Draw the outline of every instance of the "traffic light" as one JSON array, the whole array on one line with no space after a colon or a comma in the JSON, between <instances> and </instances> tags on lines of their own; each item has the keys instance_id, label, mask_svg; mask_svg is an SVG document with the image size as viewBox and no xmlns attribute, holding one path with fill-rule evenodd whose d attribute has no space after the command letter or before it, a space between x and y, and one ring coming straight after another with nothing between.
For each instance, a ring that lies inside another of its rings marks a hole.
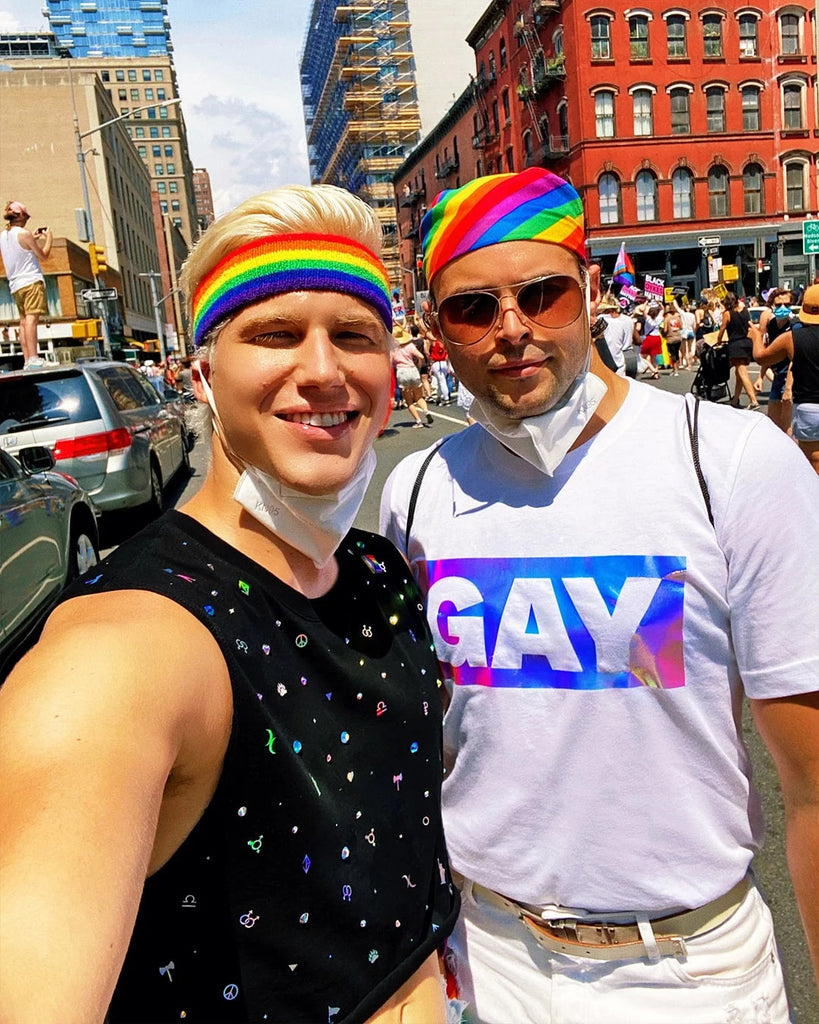
<instances>
[{"instance_id":1,"label":"traffic light","mask_svg":"<svg viewBox=\"0 0 819 1024\"><path fill-rule=\"evenodd\" d=\"M423 269L423 257L420 255L416 255L416 272L420 273Z\"/></svg>"},{"instance_id":2,"label":"traffic light","mask_svg":"<svg viewBox=\"0 0 819 1024\"><path fill-rule=\"evenodd\" d=\"M93 275L97 277L104 273L108 268L104 250L101 246L91 243L88 248L91 270Z\"/></svg>"}]
</instances>

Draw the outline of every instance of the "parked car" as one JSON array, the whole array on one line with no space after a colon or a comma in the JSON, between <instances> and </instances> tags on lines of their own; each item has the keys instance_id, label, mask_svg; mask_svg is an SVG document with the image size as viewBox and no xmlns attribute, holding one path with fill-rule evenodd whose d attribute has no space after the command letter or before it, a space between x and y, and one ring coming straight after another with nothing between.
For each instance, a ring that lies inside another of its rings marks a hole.
<instances>
[{"instance_id":1,"label":"parked car","mask_svg":"<svg viewBox=\"0 0 819 1024\"><path fill-rule=\"evenodd\" d=\"M97 509L75 481L63 473L54 471L54 456L47 448L34 446L20 450L17 460L0 449L0 680L4 676L52 607L64 585L97 563L99 556L97 521Z\"/></svg>"},{"instance_id":2,"label":"parked car","mask_svg":"<svg viewBox=\"0 0 819 1024\"><path fill-rule=\"evenodd\" d=\"M125 364L97 358L53 368L0 375L0 448L13 453L34 445L50 447L59 468L75 478L102 512L144 506L147 516L158 514L164 506L163 488L178 471L190 473L189 452L193 440L186 426L178 393L163 397L140 372Z\"/></svg>"}]
</instances>

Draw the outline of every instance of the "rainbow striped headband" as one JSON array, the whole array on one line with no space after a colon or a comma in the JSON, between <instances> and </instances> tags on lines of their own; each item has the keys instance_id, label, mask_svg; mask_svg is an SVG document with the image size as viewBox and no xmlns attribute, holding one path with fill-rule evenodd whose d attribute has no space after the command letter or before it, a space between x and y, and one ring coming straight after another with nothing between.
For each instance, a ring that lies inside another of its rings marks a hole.
<instances>
[{"instance_id":1,"label":"rainbow striped headband","mask_svg":"<svg viewBox=\"0 0 819 1024\"><path fill-rule=\"evenodd\" d=\"M392 331L392 312L388 274L381 260L366 247L346 237L321 234L302 233L274 235L254 240L230 252L202 280L194 293L192 305L194 344L199 347L208 331L227 317L248 305L279 294L296 291L330 291L354 295L375 308L388 330Z\"/></svg>"},{"instance_id":2,"label":"rainbow striped headband","mask_svg":"<svg viewBox=\"0 0 819 1024\"><path fill-rule=\"evenodd\" d=\"M425 273L430 282L445 264L464 254L493 244L520 239L554 243L570 250L586 262L583 210L579 195L568 182L544 169L533 167L519 173L498 174L476 178L458 188L440 192L423 218L420 229Z\"/></svg>"}]
</instances>

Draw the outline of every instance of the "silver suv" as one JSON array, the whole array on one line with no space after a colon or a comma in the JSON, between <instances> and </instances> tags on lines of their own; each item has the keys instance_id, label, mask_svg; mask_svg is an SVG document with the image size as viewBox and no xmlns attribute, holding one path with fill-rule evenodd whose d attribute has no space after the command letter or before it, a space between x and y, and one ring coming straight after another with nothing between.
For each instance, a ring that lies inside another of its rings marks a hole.
<instances>
[{"instance_id":1,"label":"silver suv","mask_svg":"<svg viewBox=\"0 0 819 1024\"><path fill-rule=\"evenodd\" d=\"M52 451L59 470L73 476L102 512L144 506L147 514L156 515L164 508L163 488L178 470L190 473L189 453L192 439L186 427L177 392L161 395L142 374L124 363L95 359L53 368L0 374L0 447L12 454L31 446L45 446Z\"/></svg>"}]
</instances>

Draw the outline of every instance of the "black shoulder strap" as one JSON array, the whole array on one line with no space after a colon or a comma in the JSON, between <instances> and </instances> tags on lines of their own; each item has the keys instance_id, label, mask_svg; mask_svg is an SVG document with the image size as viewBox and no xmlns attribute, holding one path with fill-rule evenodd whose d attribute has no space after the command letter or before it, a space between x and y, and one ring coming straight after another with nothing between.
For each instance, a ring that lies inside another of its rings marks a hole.
<instances>
[{"instance_id":1,"label":"black shoulder strap","mask_svg":"<svg viewBox=\"0 0 819 1024\"><path fill-rule=\"evenodd\" d=\"M686 394L685 401L686 420L694 468L704 499L709 521L713 528L714 520L708 487L700 464L698 440L698 420L700 400L697 396L692 396L694 403L692 418L691 407Z\"/></svg>"},{"instance_id":2,"label":"black shoulder strap","mask_svg":"<svg viewBox=\"0 0 819 1024\"><path fill-rule=\"evenodd\" d=\"M409 501L405 531L405 544L404 549L408 558L409 552L409 541L420 489L425 474L429 465L439 450L448 439L448 437L441 440L426 456L421 466L415 479Z\"/></svg>"}]
</instances>

